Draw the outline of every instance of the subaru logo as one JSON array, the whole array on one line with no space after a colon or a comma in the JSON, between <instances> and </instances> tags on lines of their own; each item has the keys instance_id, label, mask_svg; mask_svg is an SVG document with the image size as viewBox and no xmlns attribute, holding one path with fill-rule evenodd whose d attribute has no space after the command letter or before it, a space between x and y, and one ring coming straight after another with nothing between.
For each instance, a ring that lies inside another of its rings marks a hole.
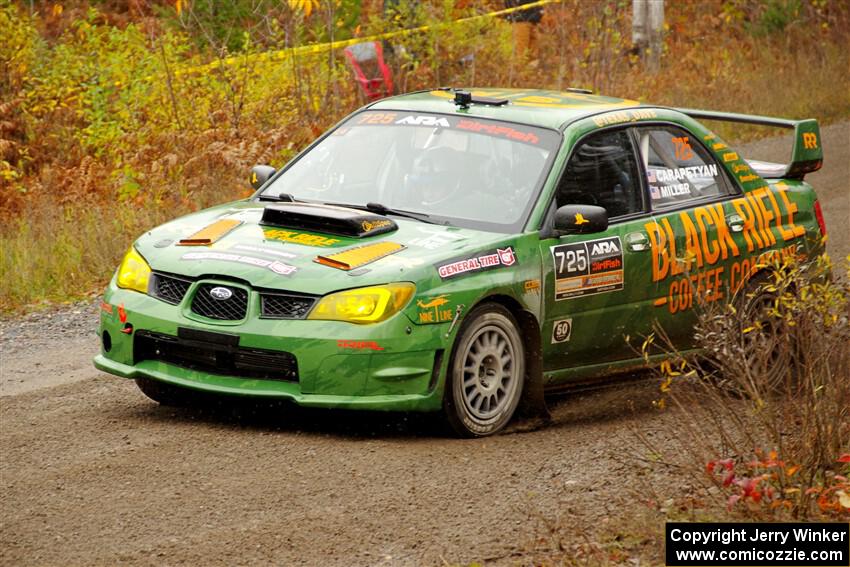
<instances>
[{"instance_id":1,"label":"subaru logo","mask_svg":"<svg viewBox=\"0 0 850 567\"><path fill-rule=\"evenodd\" d=\"M217 300L226 300L230 298L233 294L232 290L228 288L218 286L220 287L215 287L210 290L209 293L210 296Z\"/></svg>"}]
</instances>

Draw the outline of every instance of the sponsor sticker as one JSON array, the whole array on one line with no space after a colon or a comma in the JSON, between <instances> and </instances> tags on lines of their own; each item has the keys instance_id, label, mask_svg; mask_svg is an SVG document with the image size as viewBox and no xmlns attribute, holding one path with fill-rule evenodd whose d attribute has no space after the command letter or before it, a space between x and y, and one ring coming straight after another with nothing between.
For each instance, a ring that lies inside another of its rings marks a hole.
<instances>
[{"instance_id":1,"label":"sponsor sticker","mask_svg":"<svg viewBox=\"0 0 850 567\"><path fill-rule=\"evenodd\" d=\"M180 260L216 260L244 264L268 269L277 274L282 275L289 276L293 274L297 271L296 267L279 261L248 256L233 253L219 252L192 252L183 255Z\"/></svg>"},{"instance_id":2,"label":"sponsor sticker","mask_svg":"<svg viewBox=\"0 0 850 567\"><path fill-rule=\"evenodd\" d=\"M539 144L539 137L532 132L524 132L505 125L495 124L466 119L461 119L456 126L457 129L475 132L483 132L495 137L503 137L512 140L529 144L535 145Z\"/></svg>"},{"instance_id":3,"label":"sponsor sticker","mask_svg":"<svg viewBox=\"0 0 850 567\"><path fill-rule=\"evenodd\" d=\"M366 341L344 340L337 340L337 347L342 349L365 350L381 351L386 350L380 346L374 341Z\"/></svg>"},{"instance_id":4,"label":"sponsor sticker","mask_svg":"<svg viewBox=\"0 0 850 567\"><path fill-rule=\"evenodd\" d=\"M555 300L564 300L588 295L622 290L624 286L624 261L620 237L617 236L571 244L558 245L551 247L555 274Z\"/></svg>"},{"instance_id":5,"label":"sponsor sticker","mask_svg":"<svg viewBox=\"0 0 850 567\"><path fill-rule=\"evenodd\" d=\"M812 132L803 132L802 137L803 145L805 149L817 149L818 145L817 135Z\"/></svg>"},{"instance_id":6,"label":"sponsor sticker","mask_svg":"<svg viewBox=\"0 0 850 567\"><path fill-rule=\"evenodd\" d=\"M448 121L445 117L430 116L426 115L413 116L413 114L402 118L396 121L395 124L400 125L427 126L437 126L447 128L451 127Z\"/></svg>"},{"instance_id":7,"label":"sponsor sticker","mask_svg":"<svg viewBox=\"0 0 850 567\"><path fill-rule=\"evenodd\" d=\"M551 343L555 344L567 342L570 340L572 325L572 318L559 320L553 323L553 329Z\"/></svg>"},{"instance_id":8,"label":"sponsor sticker","mask_svg":"<svg viewBox=\"0 0 850 567\"><path fill-rule=\"evenodd\" d=\"M371 232L377 229L383 228L393 225L392 221L388 220L378 220L370 221L366 220L361 223L361 227L364 232Z\"/></svg>"},{"instance_id":9,"label":"sponsor sticker","mask_svg":"<svg viewBox=\"0 0 850 567\"><path fill-rule=\"evenodd\" d=\"M428 299L417 299L416 304L419 309L418 314L418 322L421 324L430 324L448 322L452 321L453 317L453 311L450 305L449 294L444 294Z\"/></svg>"},{"instance_id":10,"label":"sponsor sticker","mask_svg":"<svg viewBox=\"0 0 850 567\"><path fill-rule=\"evenodd\" d=\"M237 250L245 252L251 252L261 254L270 255L276 257L288 259L293 259L298 257L298 255L290 252L271 248L244 244L237 244L229 248L232 250Z\"/></svg>"},{"instance_id":11,"label":"sponsor sticker","mask_svg":"<svg viewBox=\"0 0 850 567\"><path fill-rule=\"evenodd\" d=\"M299 232L290 230L276 229L263 227L264 238L274 240L310 246L322 247L326 247L338 244L340 240L319 235Z\"/></svg>"},{"instance_id":12,"label":"sponsor sticker","mask_svg":"<svg viewBox=\"0 0 850 567\"><path fill-rule=\"evenodd\" d=\"M454 243L467 239L463 236L449 232L428 232L429 235L425 237L416 238L409 241L409 244L431 250L435 250Z\"/></svg>"},{"instance_id":13,"label":"sponsor sticker","mask_svg":"<svg viewBox=\"0 0 850 567\"><path fill-rule=\"evenodd\" d=\"M503 249L498 248L493 252L480 253L466 258L454 260L437 265L438 274L443 279L447 279L467 273L512 266L516 263L515 253L511 246Z\"/></svg>"},{"instance_id":14,"label":"sponsor sticker","mask_svg":"<svg viewBox=\"0 0 850 567\"><path fill-rule=\"evenodd\" d=\"M523 285L525 293L532 293L536 294L540 292L541 285L541 281L538 279L534 279L530 280L526 280Z\"/></svg>"}]
</instances>

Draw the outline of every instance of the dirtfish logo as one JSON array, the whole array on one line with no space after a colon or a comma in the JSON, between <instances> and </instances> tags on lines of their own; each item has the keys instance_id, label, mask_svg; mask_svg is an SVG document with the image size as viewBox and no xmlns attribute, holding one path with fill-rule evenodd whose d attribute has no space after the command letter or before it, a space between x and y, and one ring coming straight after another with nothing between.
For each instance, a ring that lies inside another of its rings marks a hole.
<instances>
[{"instance_id":1,"label":"dirtfish logo","mask_svg":"<svg viewBox=\"0 0 850 567\"><path fill-rule=\"evenodd\" d=\"M447 128L451 127L447 119L442 117L426 116L407 116L395 122L395 124L423 126L438 126Z\"/></svg>"}]
</instances>

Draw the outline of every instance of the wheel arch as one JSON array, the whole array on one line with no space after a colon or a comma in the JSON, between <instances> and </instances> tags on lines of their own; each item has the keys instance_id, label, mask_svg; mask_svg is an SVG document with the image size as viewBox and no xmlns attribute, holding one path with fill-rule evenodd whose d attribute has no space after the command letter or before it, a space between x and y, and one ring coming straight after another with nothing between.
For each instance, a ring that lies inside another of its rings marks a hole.
<instances>
[{"instance_id":1,"label":"wheel arch","mask_svg":"<svg viewBox=\"0 0 850 567\"><path fill-rule=\"evenodd\" d=\"M493 294L482 298L472 306L473 309L483 304L494 303L506 308L516 319L525 344L526 379L516 415L524 417L538 417L547 419L551 416L546 405L544 395L541 330L537 317L512 296L504 294Z\"/></svg>"}]
</instances>

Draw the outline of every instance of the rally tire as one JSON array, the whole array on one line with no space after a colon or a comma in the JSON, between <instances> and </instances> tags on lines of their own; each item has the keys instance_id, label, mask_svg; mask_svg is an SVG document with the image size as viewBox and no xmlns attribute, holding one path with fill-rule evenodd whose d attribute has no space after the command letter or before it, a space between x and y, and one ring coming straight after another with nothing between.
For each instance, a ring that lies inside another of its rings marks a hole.
<instances>
[{"instance_id":1,"label":"rally tire","mask_svg":"<svg viewBox=\"0 0 850 567\"><path fill-rule=\"evenodd\" d=\"M522 395L525 377L525 348L516 319L506 308L497 304L484 304L472 310L461 325L453 348L446 381L443 410L446 421L455 433L463 437L483 437L495 434L505 427L513 416Z\"/></svg>"},{"instance_id":2,"label":"rally tire","mask_svg":"<svg viewBox=\"0 0 850 567\"><path fill-rule=\"evenodd\" d=\"M163 406L182 407L188 406L192 404L194 400L191 391L179 387L173 386L165 382L145 377L140 377L135 380L138 387L147 397Z\"/></svg>"},{"instance_id":3,"label":"rally tire","mask_svg":"<svg viewBox=\"0 0 850 567\"><path fill-rule=\"evenodd\" d=\"M773 279L769 273L763 272L751 278L738 299L738 308L742 310L741 322L742 327L739 331L744 339L743 353L748 367L753 369L753 375L759 378L757 386L766 394L782 392L787 384L793 365L794 350L787 323L781 318L771 314L772 309L777 300L777 292L769 285ZM756 326L757 330L745 333L745 328Z\"/></svg>"}]
</instances>

